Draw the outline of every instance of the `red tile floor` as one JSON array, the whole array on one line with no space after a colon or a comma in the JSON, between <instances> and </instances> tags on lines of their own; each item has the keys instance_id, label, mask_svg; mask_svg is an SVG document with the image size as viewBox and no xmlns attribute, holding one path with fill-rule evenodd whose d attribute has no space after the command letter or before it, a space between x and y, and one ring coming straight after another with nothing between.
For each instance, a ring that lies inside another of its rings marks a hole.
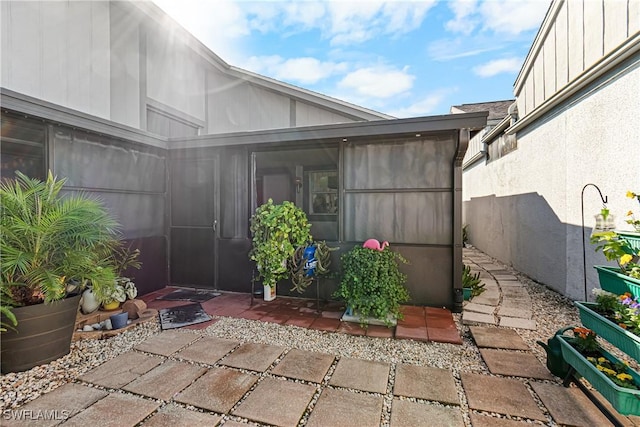
<instances>
[{"instance_id":1,"label":"red tile floor","mask_svg":"<svg viewBox=\"0 0 640 427\"><path fill-rule=\"evenodd\" d=\"M334 302L321 303L321 311L318 311L314 300L278 296L274 301L266 302L255 298L251 306L251 294L225 293L200 304L209 315L256 320L325 331L385 338L408 339L458 344L463 344L449 309L412 306L402 306L404 319L399 321L397 327L389 328L382 326L372 325L365 329L355 323L339 321L345 309L344 303ZM145 301L149 308L158 309L174 307L190 303L186 301L173 301L157 300L161 296L179 288L167 287L141 297ZM209 322L188 326L189 329L204 329L219 320L214 319Z\"/></svg>"}]
</instances>

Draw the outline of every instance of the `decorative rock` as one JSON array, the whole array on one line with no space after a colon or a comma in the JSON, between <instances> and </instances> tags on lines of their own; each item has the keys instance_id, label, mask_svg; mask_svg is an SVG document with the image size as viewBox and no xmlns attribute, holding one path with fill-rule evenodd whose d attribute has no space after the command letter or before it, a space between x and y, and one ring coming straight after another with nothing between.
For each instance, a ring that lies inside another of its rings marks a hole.
<instances>
[{"instance_id":1,"label":"decorative rock","mask_svg":"<svg viewBox=\"0 0 640 427\"><path fill-rule=\"evenodd\" d=\"M110 319L106 319L104 322L104 329L107 330L112 330L113 328Z\"/></svg>"},{"instance_id":2,"label":"decorative rock","mask_svg":"<svg viewBox=\"0 0 640 427\"><path fill-rule=\"evenodd\" d=\"M94 330L92 326L88 325L84 325L82 329L82 331L87 332L93 331Z\"/></svg>"},{"instance_id":3,"label":"decorative rock","mask_svg":"<svg viewBox=\"0 0 640 427\"><path fill-rule=\"evenodd\" d=\"M147 309L147 304L143 300L137 299L127 300L122 306L122 310L128 312L129 316L129 319L136 319L139 317L139 313Z\"/></svg>"},{"instance_id":4,"label":"decorative rock","mask_svg":"<svg viewBox=\"0 0 640 427\"><path fill-rule=\"evenodd\" d=\"M93 330L100 330L102 329L102 325L101 327L100 323L97 323L90 325Z\"/></svg>"}]
</instances>

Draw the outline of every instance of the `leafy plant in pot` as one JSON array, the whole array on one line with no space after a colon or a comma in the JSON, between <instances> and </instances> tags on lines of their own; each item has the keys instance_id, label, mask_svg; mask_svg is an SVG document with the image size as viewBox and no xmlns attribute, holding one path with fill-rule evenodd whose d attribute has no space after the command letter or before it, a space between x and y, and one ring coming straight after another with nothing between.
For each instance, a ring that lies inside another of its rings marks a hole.
<instances>
[{"instance_id":1,"label":"leafy plant in pot","mask_svg":"<svg viewBox=\"0 0 640 427\"><path fill-rule=\"evenodd\" d=\"M80 194L60 195L65 181L56 179L50 171L45 181L30 178L18 171L16 179L0 182L0 247L2 302L10 304L10 315L3 310L2 322L12 327L0 335L2 341L1 358L2 372L21 371L68 354L80 297L80 284L91 282L95 288L112 286L115 279L115 271L103 261L104 248L114 241L117 225L98 200Z\"/></svg>"},{"instance_id":2,"label":"leafy plant in pot","mask_svg":"<svg viewBox=\"0 0 640 427\"><path fill-rule=\"evenodd\" d=\"M401 319L400 303L409 301L409 294L404 285L406 281L406 275L400 272L399 264L408 264L407 260L400 254L382 246L380 250L357 246L341 256L342 270L342 279L333 297L345 300L348 308L355 316L359 316L361 326L366 326L369 322L368 317L378 319L388 326L393 325L397 319Z\"/></svg>"},{"instance_id":3,"label":"leafy plant in pot","mask_svg":"<svg viewBox=\"0 0 640 427\"><path fill-rule=\"evenodd\" d=\"M249 254L251 260L256 262L258 273L258 277L262 280L265 300L269 301L275 298L275 291L276 285L279 280L287 278L289 274L287 262L294 253L297 247L304 245L311 240L310 230L311 226L304 212L292 203L287 201L280 204L274 204L272 198L266 203L261 205L250 219L250 230L252 234L252 248Z\"/></svg>"},{"instance_id":4,"label":"leafy plant in pot","mask_svg":"<svg viewBox=\"0 0 640 427\"><path fill-rule=\"evenodd\" d=\"M619 268L604 266L594 266L598 272L601 289L618 294L622 294L629 291L636 296L640 296L640 248L632 245L628 238L614 231L606 231L604 232L594 233L591 237L591 243L596 244L596 251L601 250L607 260L617 262Z\"/></svg>"},{"instance_id":5,"label":"leafy plant in pot","mask_svg":"<svg viewBox=\"0 0 640 427\"><path fill-rule=\"evenodd\" d=\"M485 289L485 285L481 283L480 274L479 272L473 274L470 267L466 265L463 265L463 271L462 282L464 299L469 300L474 297L480 295Z\"/></svg>"}]
</instances>

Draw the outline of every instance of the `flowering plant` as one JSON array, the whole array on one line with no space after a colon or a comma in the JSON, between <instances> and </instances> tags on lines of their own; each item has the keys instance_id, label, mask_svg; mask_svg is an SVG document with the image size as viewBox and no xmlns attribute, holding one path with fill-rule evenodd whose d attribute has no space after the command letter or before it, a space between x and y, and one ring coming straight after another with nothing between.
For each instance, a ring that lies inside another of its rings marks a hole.
<instances>
[{"instance_id":1,"label":"flowering plant","mask_svg":"<svg viewBox=\"0 0 640 427\"><path fill-rule=\"evenodd\" d=\"M628 367L625 363L615 363L601 356L602 357L587 357L587 361L593 364L597 369L608 377L614 383L619 386L631 389L638 389L638 387L635 383L632 376L627 373Z\"/></svg>"},{"instance_id":2,"label":"flowering plant","mask_svg":"<svg viewBox=\"0 0 640 427\"><path fill-rule=\"evenodd\" d=\"M627 212L627 217L630 217L630 219L627 219L626 222L634 227L634 229L638 232L640 232L640 219L636 219L632 211L631 210ZM630 198L634 198L638 200L639 204L640 202L640 194L629 191L627 191L626 196L626 197Z\"/></svg>"},{"instance_id":3,"label":"flowering plant","mask_svg":"<svg viewBox=\"0 0 640 427\"><path fill-rule=\"evenodd\" d=\"M593 293L596 297L597 306L595 310L622 328L640 336L640 302L638 302L638 297L634 297L628 292L622 295L618 295L599 289L594 289Z\"/></svg>"},{"instance_id":4,"label":"flowering plant","mask_svg":"<svg viewBox=\"0 0 640 427\"><path fill-rule=\"evenodd\" d=\"M617 261L622 273L634 278L640 279L640 264L638 264L640 256L638 249L635 249L625 237L613 231L604 231L606 232L594 233L591 237L591 243L598 244L596 251L601 250L608 261Z\"/></svg>"},{"instance_id":5,"label":"flowering plant","mask_svg":"<svg viewBox=\"0 0 640 427\"><path fill-rule=\"evenodd\" d=\"M599 346L597 340L596 341L597 335L594 331L583 327L575 327L573 330L574 336L575 338L573 343L577 350L582 353L591 354L598 352Z\"/></svg>"}]
</instances>

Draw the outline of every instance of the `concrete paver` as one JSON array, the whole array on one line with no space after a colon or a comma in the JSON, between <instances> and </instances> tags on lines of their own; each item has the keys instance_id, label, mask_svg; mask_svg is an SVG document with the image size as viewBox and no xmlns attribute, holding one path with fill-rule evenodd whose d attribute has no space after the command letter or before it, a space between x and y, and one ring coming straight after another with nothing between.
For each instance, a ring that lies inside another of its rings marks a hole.
<instances>
[{"instance_id":1,"label":"concrete paver","mask_svg":"<svg viewBox=\"0 0 640 427\"><path fill-rule=\"evenodd\" d=\"M220 363L228 366L255 371L263 372L284 352L285 348L273 345L252 343L246 343L241 345L230 354L220 361Z\"/></svg>"},{"instance_id":2,"label":"concrete paver","mask_svg":"<svg viewBox=\"0 0 640 427\"><path fill-rule=\"evenodd\" d=\"M156 413L144 423L144 427L183 427L206 426L214 426L223 418L219 415L207 414L186 409L174 404L169 404Z\"/></svg>"},{"instance_id":3,"label":"concrete paver","mask_svg":"<svg viewBox=\"0 0 640 427\"><path fill-rule=\"evenodd\" d=\"M137 350L161 355L168 356L185 346L193 342L199 338L199 336L194 334L175 331L166 331L150 338L133 348Z\"/></svg>"},{"instance_id":4,"label":"concrete paver","mask_svg":"<svg viewBox=\"0 0 640 427\"><path fill-rule=\"evenodd\" d=\"M471 422L473 427L524 427L526 426L531 427L532 424L528 422L488 416L482 415L475 413L471 413L470 416Z\"/></svg>"},{"instance_id":5,"label":"concrete paver","mask_svg":"<svg viewBox=\"0 0 640 427\"><path fill-rule=\"evenodd\" d=\"M532 354L508 350L486 349L480 349L481 355L492 374L549 380L554 378L549 372L547 368L541 364L537 358Z\"/></svg>"},{"instance_id":6,"label":"concrete paver","mask_svg":"<svg viewBox=\"0 0 640 427\"><path fill-rule=\"evenodd\" d=\"M160 365L127 385L123 387L124 390L150 397L163 400L169 400L177 393L184 389L196 379L205 373L207 369L196 365L168 360L164 364Z\"/></svg>"},{"instance_id":7,"label":"concrete paver","mask_svg":"<svg viewBox=\"0 0 640 427\"><path fill-rule=\"evenodd\" d=\"M321 383L325 375L331 366L334 360L333 355L294 349L287 353L283 359L271 372L273 374L317 383Z\"/></svg>"},{"instance_id":8,"label":"concrete paver","mask_svg":"<svg viewBox=\"0 0 640 427\"><path fill-rule=\"evenodd\" d=\"M404 396L436 401L443 403L458 405L460 404L453 376L450 370L433 367L418 366L405 364L398 364L396 368L396 374L393 394L397 396Z\"/></svg>"},{"instance_id":9,"label":"concrete paver","mask_svg":"<svg viewBox=\"0 0 640 427\"><path fill-rule=\"evenodd\" d=\"M493 315L496 309L496 306L480 304L474 302L470 302L464 306L464 310L473 312Z\"/></svg>"},{"instance_id":10,"label":"concrete paver","mask_svg":"<svg viewBox=\"0 0 640 427\"><path fill-rule=\"evenodd\" d=\"M505 281L516 281L519 279L515 276L510 274L494 274L495 279L500 282Z\"/></svg>"},{"instance_id":11,"label":"concrete paver","mask_svg":"<svg viewBox=\"0 0 640 427\"><path fill-rule=\"evenodd\" d=\"M100 400L77 415L69 419L64 425L74 427L100 426L101 427L112 427L135 426L152 413L160 406L160 403L131 395L119 393L113 393Z\"/></svg>"},{"instance_id":12,"label":"concrete paver","mask_svg":"<svg viewBox=\"0 0 640 427\"><path fill-rule=\"evenodd\" d=\"M80 377L81 380L102 386L108 388L120 388L134 380L162 363L164 359L131 351L114 358L99 366Z\"/></svg>"},{"instance_id":13,"label":"concrete paver","mask_svg":"<svg viewBox=\"0 0 640 427\"><path fill-rule=\"evenodd\" d=\"M334 386L354 389L376 393L386 393L387 386L390 367L388 363L347 358L343 357L338 363L329 383Z\"/></svg>"},{"instance_id":14,"label":"concrete paver","mask_svg":"<svg viewBox=\"0 0 640 427\"><path fill-rule=\"evenodd\" d=\"M558 385L539 383L532 383L531 385L536 394L538 395L556 422L561 425L584 426L607 426L612 424L594 404L577 388L568 388Z\"/></svg>"},{"instance_id":15,"label":"concrete paver","mask_svg":"<svg viewBox=\"0 0 640 427\"><path fill-rule=\"evenodd\" d=\"M496 323L495 317L493 315L480 313L470 312L465 311L462 316L463 324L472 324L479 323L490 324L495 325Z\"/></svg>"},{"instance_id":16,"label":"concrete paver","mask_svg":"<svg viewBox=\"0 0 640 427\"><path fill-rule=\"evenodd\" d=\"M500 319L499 326L523 329L534 330L536 329L536 324L535 320L529 319L525 319L509 317L501 317Z\"/></svg>"},{"instance_id":17,"label":"concrete paver","mask_svg":"<svg viewBox=\"0 0 640 427\"><path fill-rule=\"evenodd\" d=\"M203 337L203 338L185 348L174 356L197 362L212 365L240 344L239 342L215 337Z\"/></svg>"},{"instance_id":18,"label":"concrete paver","mask_svg":"<svg viewBox=\"0 0 640 427\"><path fill-rule=\"evenodd\" d=\"M396 399L393 400L390 424L391 427L404 427L408 426L417 427L448 426L453 427L464 426L464 422L460 409L420 403Z\"/></svg>"},{"instance_id":19,"label":"concrete paver","mask_svg":"<svg viewBox=\"0 0 640 427\"><path fill-rule=\"evenodd\" d=\"M511 329L505 329L494 327L470 326L470 331L478 347L485 348L499 348L517 350L529 350L529 346L524 341L517 332Z\"/></svg>"},{"instance_id":20,"label":"concrete paver","mask_svg":"<svg viewBox=\"0 0 640 427\"><path fill-rule=\"evenodd\" d=\"M232 414L260 422L280 426L296 426L305 411L315 392L315 387L309 385L266 377L258 385L233 412Z\"/></svg>"},{"instance_id":21,"label":"concrete paver","mask_svg":"<svg viewBox=\"0 0 640 427\"><path fill-rule=\"evenodd\" d=\"M255 384L259 377L229 369L217 368L213 368L187 388L176 396L175 400L179 402L220 413L228 413L233 407L251 388Z\"/></svg>"},{"instance_id":22,"label":"concrete paver","mask_svg":"<svg viewBox=\"0 0 640 427\"><path fill-rule=\"evenodd\" d=\"M473 298L473 302L480 304L491 305L495 306L499 304L500 298L500 293L497 291L491 290L487 290L479 295Z\"/></svg>"},{"instance_id":23,"label":"concrete paver","mask_svg":"<svg viewBox=\"0 0 640 427\"><path fill-rule=\"evenodd\" d=\"M30 402L14 411L8 410L2 413L2 426L11 427L25 426L26 425L37 427L45 427L57 425L84 410L92 404L108 395L107 392L77 384L68 383ZM50 420L44 417L26 420L22 418L22 414L28 414L30 410L32 414L51 414Z\"/></svg>"},{"instance_id":24,"label":"concrete paver","mask_svg":"<svg viewBox=\"0 0 640 427\"><path fill-rule=\"evenodd\" d=\"M514 379L494 377L480 374L461 373L462 384L466 394L469 407L472 409L505 414L539 420L546 421L546 418L523 383Z\"/></svg>"},{"instance_id":25,"label":"concrete paver","mask_svg":"<svg viewBox=\"0 0 640 427\"><path fill-rule=\"evenodd\" d=\"M357 425L363 427L371 426L376 427L380 425L383 403L383 397L335 389L325 388L320 396L310 416L306 427L342 426Z\"/></svg>"},{"instance_id":26,"label":"concrete paver","mask_svg":"<svg viewBox=\"0 0 640 427\"><path fill-rule=\"evenodd\" d=\"M524 309L517 308L513 307L501 306L498 311L498 315L502 317L510 317L526 319L532 319L532 312L530 308Z\"/></svg>"}]
</instances>

